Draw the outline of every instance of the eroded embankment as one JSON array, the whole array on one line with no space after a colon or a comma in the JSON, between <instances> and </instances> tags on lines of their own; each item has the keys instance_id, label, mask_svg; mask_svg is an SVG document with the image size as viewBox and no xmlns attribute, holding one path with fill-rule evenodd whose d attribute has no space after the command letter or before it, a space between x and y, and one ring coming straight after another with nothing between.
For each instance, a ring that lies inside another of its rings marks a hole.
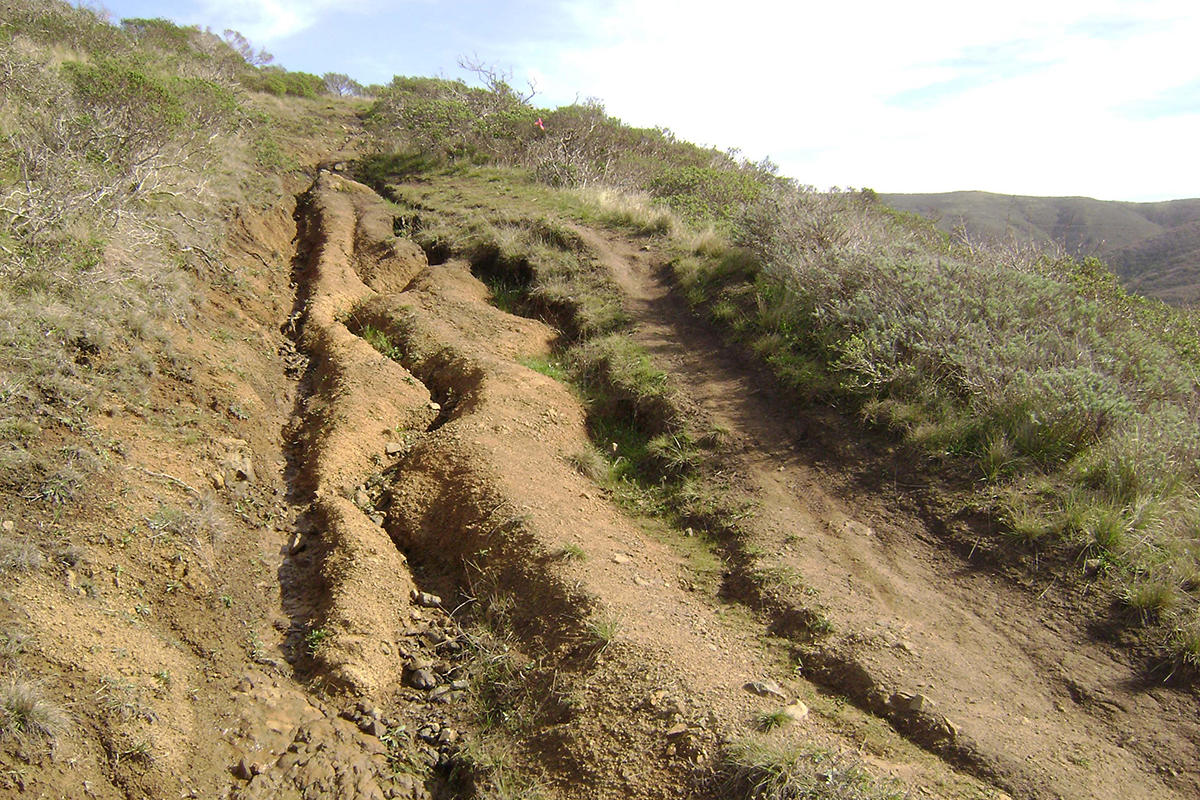
<instances>
[{"instance_id":1,"label":"eroded embankment","mask_svg":"<svg viewBox=\"0 0 1200 800\"><path fill-rule=\"evenodd\" d=\"M321 587L311 609L292 609L294 615L320 620L311 630L322 631L317 657L332 680L370 694L395 682L400 674L394 647L411 621L409 596L415 587L402 557L383 530L354 499L358 486L379 468L392 429L423 429L434 416L428 391L405 370L348 329L345 322L354 307L374 294L355 267L385 285L404 281L425 266L423 254L398 242L390 252L377 250L369 271L361 268L359 236L381 238L386 230L374 230L383 220L364 213L370 192L323 171L299 211L300 237L307 253L296 274L303 304L298 343L310 360L306 397L298 436L295 484L310 500L308 527L317 533L313 546L319 549Z\"/></svg>"},{"instance_id":2,"label":"eroded embankment","mask_svg":"<svg viewBox=\"0 0 1200 800\"><path fill-rule=\"evenodd\" d=\"M812 689L790 675L788 666L759 640L762 629L716 598L698 596L682 556L627 517L569 461L589 443L579 402L565 386L518 363L522 357L548 357L556 333L541 323L509 315L489 305L487 290L460 261L430 267L413 245L393 237L385 210L369 189L323 172L308 196L302 233L306 254L297 272L303 305L299 342L311 361L296 457L297 488L311 499L309 548L320 577L311 608L293 610L320 638L312 652L318 673L352 694L423 706L470 693L476 722L488 716L513 753L514 767L554 796L666 798L705 795L721 741L748 732L759 716ZM492 635L508 639L506 686L519 699L501 708L487 706L497 682L485 675L457 672L454 692L427 683L452 670L420 664L412 633L431 612L424 592L438 594L459 619L492 626ZM950 796L987 794L986 788L952 772L943 764L893 742L877 765ZM815 716L778 732L781 741L846 750L857 737L846 721ZM762 697L744 689L747 682L775 680L783 697ZM480 764L461 753L450 760L469 772Z\"/></svg>"}]
</instances>

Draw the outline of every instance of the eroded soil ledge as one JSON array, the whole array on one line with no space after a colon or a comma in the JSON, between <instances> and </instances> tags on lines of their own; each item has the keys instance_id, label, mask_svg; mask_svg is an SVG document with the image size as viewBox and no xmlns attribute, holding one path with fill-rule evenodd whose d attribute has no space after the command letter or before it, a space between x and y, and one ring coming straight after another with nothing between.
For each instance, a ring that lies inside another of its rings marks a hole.
<instances>
[{"instance_id":1,"label":"eroded soil ledge","mask_svg":"<svg viewBox=\"0 0 1200 800\"><path fill-rule=\"evenodd\" d=\"M437 658L445 642L471 640L463 626L485 624L504 638L529 693L541 698L500 730L515 754L512 767L558 797L680 797L719 793L711 781L722 742L749 732L761 716L800 696L817 707L828 692L849 697L867 716L817 712L776 734L807 745L862 750L880 771L937 796L1097 797L1190 797L1199 789L1189 763L1199 737L1190 697L1160 688L1134 690L1136 670L1019 588L940 549L936 537L894 493L865 496L853 478L833 472L802 424L779 413L776 398L757 374L674 299L652 251L612 235L577 229L592 254L612 271L636 323L632 335L679 382L706 419L730 431L735 472L730 490L753 506L740 547L803 579L791 592L750 585L718 597L697 592L685 558L644 520L632 520L570 462L589 443L580 401L568 388L520 363L551 356L556 331L496 309L466 263L451 260L433 267L414 244L393 236L388 211L370 189L323 171L302 205L302 254L295 274L302 303L299 341L311 364L295 456L295 487L309 502L307 558L321 590L294 614L321 637L310 667L339 691L383 709L448 708L442 723L470 730L479 708L464 699L489 679ZM804 588L817 594L835 633L813 639L806 626L787 623L812 614ZM743 688L752 680L774 681L785 697L763 699ZM459 748L442 745L433 763L464 767ZM773 633L798 640L791 652L767 643ZM433 686L413 687L416 671L429 671L441 692ZM941 758L907 747L892 729Z\"/></svg>"}]
</instances>

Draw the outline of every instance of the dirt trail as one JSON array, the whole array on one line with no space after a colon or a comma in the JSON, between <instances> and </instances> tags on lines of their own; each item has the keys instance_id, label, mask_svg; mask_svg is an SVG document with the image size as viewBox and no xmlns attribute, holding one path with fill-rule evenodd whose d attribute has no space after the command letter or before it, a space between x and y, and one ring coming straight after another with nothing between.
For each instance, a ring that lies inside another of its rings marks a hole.
<instances>
[{"instance_id":1,"label":"dirt trail","mask_svg":"<svg viewBox=\"0 0 1200 800\"><path fill-rule=\"evenodd\" d=\"M820 468L817 437L805 437L805 425L770 388L771 380L748 365L740 352L722 344L668 289L668 278L649 253L621 239L580 228L579 233L604 262L625 294L635 325L633 335L699 406L709 422L727 426L737 447L735 481L756 507L747 524L758 552L771 554L775 564L792 569L819 595L836 632L802 656L807 674L867 707L1021 797L1134 798L1197 797L1200 793L1196 764L1200 733L1193 696L1140 682L1138 671L1111 648L1094 643L1080 624L1040 604L1026 592L948 552L931 532L893 497L865 496L845 479ZM921 724L944 716L951 721L943 737L930 737ZM907 709L922 703L892 698L893 691L919 695L926 701L918 714Z\"/></svg>"},{"instance_id":2,"label":"dirt trail","mask_svg":"<svg viewBox=\"0 0 1200 800\"><path fill-rule=\"evenodd\" d=\"M380 703L385 714L444 714L464 724L460 705L441 706L471 689L436 695L411 687L417 669L430 669L487 692L499 685L450 665L434 665L446 640L424 629L430 615L412 591L436 593L461 617L492 622L510 641L529 708L507 709L522 767L562 798L677 798L697 796L723 740L750 732L758 715L779 708L785 699L760 697L743 688L748 681L775 680L789 699L813 689L791 675L788 664L761 644L762 630L719 599L696 592L683 557L632 520L569 462L589 444L580 403L566 386L518 363L523 357L549 357L556 332L538 322L513 316L490 305L488 291L461 261L432 265L391 234L382 202L364 187L330 173L322 173L310 194L301 231L307 244L297 273L302 309L299 341L314 365L307 379L294 481L309 503L311 569L320 579L291 612L324 638L315 653L318 670L352 695ZM995 793L894 737L875 763L946 796L992 797ZM860 746L850 723L815 715L777 735L798 743L846 750ZM386 340L390 359L366 342ZM283 779L279 765L266 771L271 783Z\"/></svg>"}]
</instances>

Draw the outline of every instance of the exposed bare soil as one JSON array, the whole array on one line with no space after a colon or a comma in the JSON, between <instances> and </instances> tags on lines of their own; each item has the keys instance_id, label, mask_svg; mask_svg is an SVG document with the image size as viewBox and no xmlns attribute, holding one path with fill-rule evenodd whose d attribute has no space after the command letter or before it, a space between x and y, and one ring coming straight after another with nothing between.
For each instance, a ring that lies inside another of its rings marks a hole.
<instances>
[{"instance_id":1,"label":"exposed bare soil","mask_svg":"<svg viewBox=\"0 0 1200 800\"><path fill-rule=\"evenodd\" d=\"M321 473L336 476L326 488L317 480L314 508L332 498L345 515L323 514L326 643L318 655L327 673L361 694L377 693L401 679L403 641L382 634L405 624L386 615L404 612L408 577L468 617L507 618L528 665L532 691L544 695L540 705L515 733L522 767L563 797L682 797L695 795L722 739L750 729L756 715L779 706L785 698L766 700L743 689L748 680L773 679L797 692L789 667L759 641L764 629L735 614L714 594L697 593L684 558L627 516L568 461L588 443L580 401L565 386L518 363L521 357L548 356L557 333L541 323L512 316L489 305L487 290L461 261L421 268L406 255L403 279L384 260L365 264L353 238L373 209L364 187L325 173L312 194L317 246L303 280L310 290L302 337L320 370L339 377L312 381L322 402L306 451ZM916 760L903 768L955 793L987 790L895 741L891 748ZM836 748L851 746L831 725L817 718L787 734ZM383 332L397 348L392 361L352 335L370 329ZM386 452L388 435L403 439L397 461L376 466L380 480L368 479L372 453ZM346 498L361 481L383 486L377 497L357 508ZM383 524L403 556L384 557L383 530L369 521L371 510L384 510ZM357 365L376 375L373 389L355 379ZM410 424L423 407L437 412L422 424ZM339 556L348 547L362 556Z\"/></svg>"},{"instance_id":2,"label":"exposed bare soil","mask_svg":"<svg viewBox=\"0 0 1200 800\"><path fill-rule=\"evenodd\" d=\"M800 414L740 353L726 346L672 295L658 255L636 242L582 227L577 232L625 293L636 338L684 389L699 416L730 431L728 492L754 509L720 579L695 568L696 544L660 522L632 516L571 462L589 443L581 401L569 387L521 364L551 355L557 331L497 309L465 262L430 264L420 248L394 235L390 211L372 191L325 168L293 207L245 213L230 223L229 260L254 269L250 292L211 292L203 321L172 332L191 372L157 376L149 404L113 402L95 424L114 444L105 481L72 515L14 500L4 514L22 534L58 531L79 550L11 583L2 603L4 629L33 639L21 663L76 720L53 752L9 746L0 753L0 795L17 797L426 798L532 792L563 798L725 797L712 772L723 743L751 733L760 716L800 699L810 713L768 735L780 741L850 753L919 796L966 798L1161 798L1200 796L1195 766L1200 733L1194 694L1139 682L1136 667L1089 636L1084 621L952 551L916 511L898 473L863 487L863 465L882 464L841 441L835 419ZM800 580L774 592L784 603L761 606L761 588L742 584L737 559L754 560ZM816 609L830 619L834 632L816 639L786 622ZM783 696L759 696L744 686L774 681ZM162 525L164 507L185 514L188 525Z\"/></svg>"}]
</instances>

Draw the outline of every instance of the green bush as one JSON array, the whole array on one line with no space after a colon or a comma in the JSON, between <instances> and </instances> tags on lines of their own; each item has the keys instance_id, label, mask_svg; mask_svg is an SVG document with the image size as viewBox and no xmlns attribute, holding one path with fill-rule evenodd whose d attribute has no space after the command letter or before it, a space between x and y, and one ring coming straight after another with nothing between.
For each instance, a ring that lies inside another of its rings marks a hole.
<instances>
[{"instance_id":1,"label":"green bush","mask_svg":"<svg viewBox=\"0 0 1200 800\"><path fill-rule=\"evenodd\" d=\"M1156 581L1127 595L1148 621L1192 612L1197 598L1182 592L1179 604L1157 604L1171 586L1184 585L1200 564L1191 526L1200 513L1200 361L1196 314L1126 294L1100 263L957 245L915 219L887 212L862 191L821 193L796 186L772 189L752 204L737 225L738 241L749 259L721 247L679 256L674 272L689 298L747 341L800 394L859 408L866 419L885 425L951 469L985 479L977 502L993 509L1017 542L1040 548L1064 541L1070 547L1095 548L1129 577L1153 570Z\"/></svg>"},{"instance_id":2,"label":"green bush","mask_svg":"<svg viewBox=\"0 0 1200 800\"><path fill-rule=\"evenodd\" d=\"M669 166L650 181L647 187L651 194L665 201L671 208L690 220L701 222L715 219L719 220L736 218L768 188L763 175L751 171L712 167L688 166L679 167Z\"/></svg>"},{"instance_id":3,"label":"green bush","mask_svg":"<svg viewBox=\"0 0 1200 800\"><path fill-rule=\"evenodd\" d=\"M243 83L249 88L278 96L294 96L308 98L315 98L326 92L325 80L321 77L310 73L289 71L279 67L270 66L260 69L258 73L244 78Z\"/></svg>"}]
</instances>

